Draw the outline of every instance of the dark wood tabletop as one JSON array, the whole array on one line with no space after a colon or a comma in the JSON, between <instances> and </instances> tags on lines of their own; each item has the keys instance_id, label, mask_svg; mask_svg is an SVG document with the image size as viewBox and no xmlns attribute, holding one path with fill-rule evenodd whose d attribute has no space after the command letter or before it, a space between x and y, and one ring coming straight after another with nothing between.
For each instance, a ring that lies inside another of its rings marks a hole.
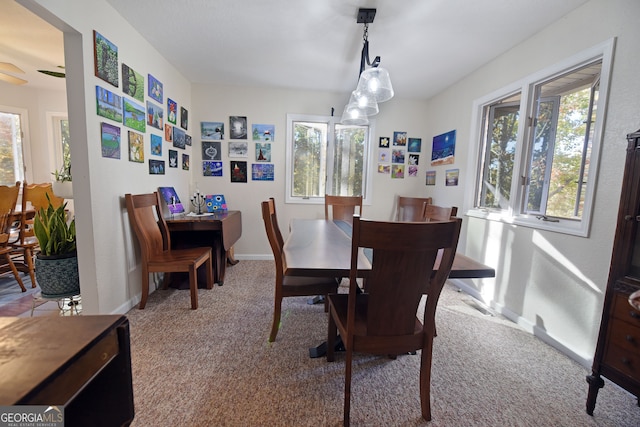
<instances>
[{"instance_id":1,"label":"dark wood tabletop","mask_svg":"<svg viewBox=\"0 0 640 427\"><path fill-rule=\"evenodd\" d=\"M290 233L284 245L284 252L286 263L285 275L323 277L347 277L350 269L351 247L350 226L344 222L319 219L293 219L290 225ZM484 278L495 277L495 269L457 252L449 278ZM366 276L366 270L370 268L370 263L365 252L361 250L359 262L359 266L363 271L362 276Z\"/></svg>"}]
</instances>

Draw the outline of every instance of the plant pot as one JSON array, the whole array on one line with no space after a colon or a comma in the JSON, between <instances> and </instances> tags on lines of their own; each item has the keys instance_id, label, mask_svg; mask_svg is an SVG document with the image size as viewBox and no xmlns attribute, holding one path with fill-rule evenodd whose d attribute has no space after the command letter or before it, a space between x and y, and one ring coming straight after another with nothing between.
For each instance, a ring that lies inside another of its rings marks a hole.
<instances>
[{"instance_id":1,"label":"plant pot","mask_svg":"<svg viewBox=\"0 0 640 427\"><path fill-rule=\"evenodd\" d=\"M62 198L67 199L73 199L73 188L72 181L63 181L65 182L57 181L52 181L52 189L55 195Z\"/></svg>"},{"instance_id":2,"label":"plant pot","mask_svg":"<svg viewBox=\"0 0 640 427\"><path fill-rule=\"evenodd\" d=\"M50 256L45 256L37 253L35 261L36 279L41 289L43 297L48 297L52 298L59 297L68 297L80 294L77 254L78 253L74 252L69 254Z\"/></svg>"}]
</instances>

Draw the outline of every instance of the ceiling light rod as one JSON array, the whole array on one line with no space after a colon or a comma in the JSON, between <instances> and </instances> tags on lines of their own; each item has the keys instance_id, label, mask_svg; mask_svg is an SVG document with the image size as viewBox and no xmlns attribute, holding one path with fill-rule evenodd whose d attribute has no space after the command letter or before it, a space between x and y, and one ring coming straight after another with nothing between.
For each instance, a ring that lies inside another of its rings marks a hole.
<instances>
[{"instance_id":1,"label":"ceiling light rod","mask_svg":"<svg viewBox=\"0 0 640 427\"><path fill-rule=\"evenodd\" d=\"M380 62L380 56L376 56L373 62L370 61L369 56L368 28L368 24L373 22L376 14L376 9L368 9L360 8L358 14L357 19L357 23L364 23L363 46L361 56L360 72L358 78L364 70L366 65L371 67L375 67L379 66Z\"/></svg>"}]
</instances>

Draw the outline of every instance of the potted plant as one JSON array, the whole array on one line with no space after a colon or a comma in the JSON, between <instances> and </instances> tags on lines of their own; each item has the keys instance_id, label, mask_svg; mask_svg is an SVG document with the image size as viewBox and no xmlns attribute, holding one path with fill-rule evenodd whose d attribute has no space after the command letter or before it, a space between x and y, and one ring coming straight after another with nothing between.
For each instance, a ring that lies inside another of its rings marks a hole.
<instances>
[{"instance_id":1,"label":"potted plant","mask_svg":"<svg viewBox=\"0 0 640 427\"><path fill-rule=\"evenodd\" d=\"M36 270L36 278L44 297L62 297L78 295L80 293L77 256L75 218L67 222L66 211L66 202L55 210L49 201L47 209L41 208L34 218L34 232L40 247L40 252L36 254L35 266Z\"/></svg>"}]
</instances>

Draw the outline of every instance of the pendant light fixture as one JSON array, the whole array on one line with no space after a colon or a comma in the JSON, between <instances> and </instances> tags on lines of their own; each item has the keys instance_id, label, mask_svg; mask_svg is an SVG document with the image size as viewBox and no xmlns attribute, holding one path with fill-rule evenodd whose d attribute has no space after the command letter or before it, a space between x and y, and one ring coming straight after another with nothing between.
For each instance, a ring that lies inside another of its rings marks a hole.
<instances>
[{"instance_id":1,"label":"pendant light fixture","mask_svg":"<svg viewBox=\"0 0 640 427\"><path fill-rule=\"evenodd\" d=\"M363 125L368 124L368 117L379 113L378 103L387 101L393 97L394 93L388 71L380 66L380 57L376 56L374 60L370 61L369 57L368 24L373 22L376 13L376 9L364 9L360 8L358 14L357 23L364 23L363 45L358 83L356 88L352 93L349 102L345 107L341 120L341 124L352 125Z\"/></svg>"}]
</instances>

